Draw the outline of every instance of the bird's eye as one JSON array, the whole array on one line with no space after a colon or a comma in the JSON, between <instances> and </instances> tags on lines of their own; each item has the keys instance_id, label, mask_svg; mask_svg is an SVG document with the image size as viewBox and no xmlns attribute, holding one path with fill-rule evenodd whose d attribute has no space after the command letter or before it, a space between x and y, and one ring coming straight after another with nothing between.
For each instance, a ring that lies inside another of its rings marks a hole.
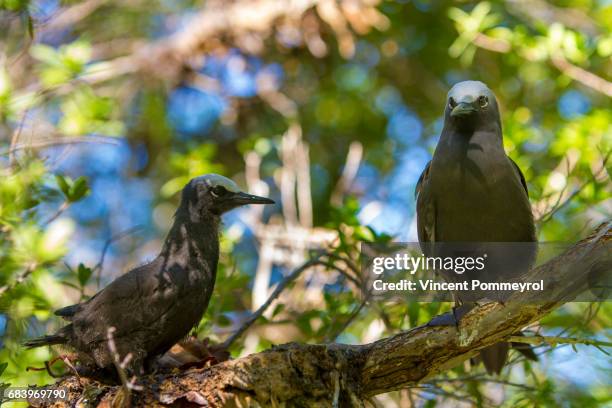
<instances>
[{"instance_id":1,"label":"bird's eye","mask_svg":"<svg viewBox=\"0 0 612 408\"><path fill-rule=\"evenodd\" d=\"M483 108L487 106L489 101L488 102L488 97L484 96L480 96L478 99L479 104L481 108Z\"/></svg>"},{"instance_id":2,"label":"bird's eye","mask_svg":"<svg viewBox=\"0 0 612 408\"><path fill-rule=\"evenodd\" d=\"M453 97L450 97L449 100L449 107L452 109L456 107L457 105L457 104Z\"/></svg>"},{"instance_id":3,"label":"bird's eye","mask_svg":"<svg viewBox=\"0 0 612 408\"><path fill-rule=\"evenodd\" d=\"M215 186L210 190L212 195L215 197L219 197L223 196L228 193L227 189L226 189L222 186Z\"/></svg>"}]
</instances>

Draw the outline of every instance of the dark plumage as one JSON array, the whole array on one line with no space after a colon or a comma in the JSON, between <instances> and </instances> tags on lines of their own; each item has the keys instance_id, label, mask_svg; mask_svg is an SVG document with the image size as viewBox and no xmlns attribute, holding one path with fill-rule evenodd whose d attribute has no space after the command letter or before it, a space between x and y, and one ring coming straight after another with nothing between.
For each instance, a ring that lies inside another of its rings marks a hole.
<instances>
[{"instance_id":1,"label":"dark plumage","mask_svg":"<svg viewBox=\"0 0 612 408\"><path fill-rule=\"evenodd\" d=\"M485 84L475 81L465 81L455 85L448 93L444 127L433 157L423 172L417 184L417 214L419 242L427 256L432 247L437 251L443 250L445 243L536 242L535 228L524 177L517 165L506 154L503 147L501 121L495 96ZM506 250L498 252L496 268L488 268L487 280L515 277L531 266L535 258L536 244L520 247L520 257L511 258ZM489 372L500 372L507 358L508 346L505 342L483 349L480 356ZM473 276L451 273L440 272L445 280L454 281L477 278ZM456 303L470 307L474 299L465 299L466 294L455 293ZM535 358L531 349L523 350L528 357Z\"/></svg>"},{"instance_id":2,"label":"dark plumage","mask_svg":"<svg viewBox=\"0 0 612 408\"><path fill-rule=\"evenodd\" d=\"M71 322L55 334L31 340L24 344L29 347L58 344L65 344L77 350L82 363L104 369L114 364L108 349L107 332L109 327L115 327L114 339L120 356L132 353L131 371L140 372L155 357L163 353L184 336L199 322L208 305L214 287L219 253L219 227L222 213L246 204L263 204L274 203L269 199L247 194L240 191L234 182L220 175L210 174L192 179L183 189L180 206L176 212L174 222L158 257L151 262L136 268L119 277L87 301L57 310L56 314Z\"/></svg>"}]
</instances>

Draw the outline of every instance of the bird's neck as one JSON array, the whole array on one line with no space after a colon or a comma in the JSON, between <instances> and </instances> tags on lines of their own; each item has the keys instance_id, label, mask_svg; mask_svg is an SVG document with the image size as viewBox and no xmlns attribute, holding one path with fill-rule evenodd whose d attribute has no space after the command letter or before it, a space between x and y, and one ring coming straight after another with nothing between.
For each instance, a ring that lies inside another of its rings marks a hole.
<instances>
[{"instance_id":1,"label":"bird's neck","mask_svg":"<svg viewBox=\"0 0 612 408\"><path fill-rule=\"evenodd\" d=\"M472 150L487 150L490 154L494 151L503 151L503 143L501 127L496 121L488 124L479 124L479 126L473 127L467 126L461 127L450 125L445 125L441 135L437 150L441 150L451 152L456 155L465 156Z\"/></svg>"},{"instance_id":2,"label":"bird's neck","mask_svg":"<svg viewBox=\"0 0 612 408\"><path fill-rule=\"evenodd\" d=\"M177 214L173 225L164 243L160 256L165 258L173 264L178 264L186 268L204 268L215 272L219 255L219 231L220 221L219 217L211 217L197 223L192 222L189 218Z\"/></svg>"}]
</instances>

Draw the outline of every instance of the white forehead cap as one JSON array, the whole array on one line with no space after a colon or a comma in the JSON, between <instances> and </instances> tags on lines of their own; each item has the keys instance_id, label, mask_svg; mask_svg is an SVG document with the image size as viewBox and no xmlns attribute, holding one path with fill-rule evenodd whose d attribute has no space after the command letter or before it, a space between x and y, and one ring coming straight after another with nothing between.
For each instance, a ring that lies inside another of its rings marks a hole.
<instances>
[{"instance_id":1,"label":"white forehead cap","mask_svg":"<svg viewBox=\"0 0 612 408\"><path fill-rule=\"evenodd\" d=\"M456 84L451 88L448 94L448 97L452 96L456 98L460 98L462 96L466 96L468 95L476 97L481 95L485 95L491 97L493 95L490 89L483 82L477 81L464 81Z\"/></svg>"},{"instance_id":2,"label":"white forehead cap","mask_svg":"<svg viewBox=\"0 0 612 408\"><path fill-rule=\"evenodd\" d=\"M232 180L220 175L211 173L203 176L199 177L199 179L204 181L209 187L215 187L220 186L224 187L228 191L236 193L241 191L237 184Z\"/></svg>"}]
</instances>

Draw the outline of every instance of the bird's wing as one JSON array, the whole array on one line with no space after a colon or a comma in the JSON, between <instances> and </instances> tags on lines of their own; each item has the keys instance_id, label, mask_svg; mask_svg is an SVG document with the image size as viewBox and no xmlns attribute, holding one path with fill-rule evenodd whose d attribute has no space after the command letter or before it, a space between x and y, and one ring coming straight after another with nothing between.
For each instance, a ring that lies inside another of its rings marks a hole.
<instances>
[{"instance_id":1,"label":"bird's wing","mask_svg":"<svg viewBox=\"0 0 612 408\"><path fill-rule=\"evenodd\" d=\"M428 178L431 161L429 161L420 176L417 182L414 193L415 199L417 199L423 188L423 184L427 181L426 179Z\"/></svg>"},{"instance_id":2,"label":"bird's wing","mask_svg":"<svg viewBox=\"0 0 612 408\"><path fill-rule=\"evenodd\" d=\"M508 158L516 171L520 179L520 181L524 189L528 196L528 189L526 181L524 176L521 170L517 164L509 157Z\"/></svg>"},{"instance_id":3,"label":"bird's wing","mask_svg":"<svg viewBox=\"0 0 612 408\"><path fill-rule=\"evenodd\" d=\"M427 188L429 177L431 162L429 162L426 166L418 180L415 190L415 194L417 205L417 228L419 241L422 243L431 242L435 242L435 229L436 225L435 218L435 206Z\"/></svg>"},{"instance_id":4,"label":"bird's wing","mask_svg":"<svg viewBox=\"0 0 612 408\"><path fill-rule=\"evenodd\" d=\"M117 278L76 311L78 312L72 317L76 330L80 332L80 338L86 342L98 342L105 341L108 328L112 326L116 329L116 338L121 337L129 333L133 327L149 327L154 320L155 308L149 303L156 299L155 293L159 282L156 276L160 266L155 262L140 266Z\"/></svg>"},{"instance_id":5,"label":"bird's wing","mask_svg":"<svg viewBox=\"0 0 612 408\"><path fill-rule=\"evenodd\" d=\"M73 317L81 307L81 304L75 304L73 305L67 306L59 309L54 312L55 315L63 318L66 320L71 321Z\"/></svg>"},{"instance_id":6,"label":"bird's wing","mask_svg":"<svg viewBox=\"0 0 612 408\"><path fill-rule=\"evenodd\" d=\"M83 307L94 300L101 292L99 292L86 301L81 303L75 304L58 309L53 313L57 316L59 316L68 321L72 321L74 317L78 312L82 310Z\"/></svg>"}]
</instances>

